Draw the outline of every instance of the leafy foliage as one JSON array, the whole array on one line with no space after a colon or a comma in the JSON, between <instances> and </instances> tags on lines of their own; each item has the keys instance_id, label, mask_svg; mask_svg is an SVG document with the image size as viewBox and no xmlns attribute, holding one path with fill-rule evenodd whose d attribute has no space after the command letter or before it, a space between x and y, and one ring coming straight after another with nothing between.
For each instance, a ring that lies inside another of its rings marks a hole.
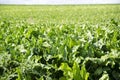
<instances>
[{"instance_id":1,"label":"leafy foliage","mask_svg":"<svg viewBox=\"0 0 120 80\"><path fill-rule=\"evenodd\" d=\"M119 80L120 78L120 21L120 5L89 5L67 6L12 6L8 6L0 5L0 80Z\"/></svg>"}]
</instances>

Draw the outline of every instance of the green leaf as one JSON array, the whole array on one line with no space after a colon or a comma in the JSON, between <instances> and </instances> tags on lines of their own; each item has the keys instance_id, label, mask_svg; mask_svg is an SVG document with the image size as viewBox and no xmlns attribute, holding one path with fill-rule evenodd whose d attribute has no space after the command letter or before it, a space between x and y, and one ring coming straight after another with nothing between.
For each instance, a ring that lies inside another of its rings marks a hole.
<instances>
[{"instance_id":1,"label":"green leaf","mask_svg":"<svg viewBox=\"0 0 120 80\"><path fill-rule=\"evenodd\" d=\"M18 68L17 70L18 76L17 80L23 80L22 73L21 71L23 71Z\"/></svg>"},{"instance_id":2,"label":"green leaf","mask_svg":"<svg viewBox=\"0 0 120 80\"><path fill-rule=\"evenodd\" d=\"M95 70L94 75L98 75L102 74L103 70L102 67L99 67Z\"/></svg>"},{"instance_id":3,"label":"green leaf","mask_svg":"<svg viewBox=\"0 0 120 80\"><path fill-rule=\"evenodd\" d=\"M47 42L44 42L43 45L43 47L47 47L48 48L52 46Z\"/></svg>"},{"instance_id":4,"label":"green leaf","mask_svg":"<svg viewBox=\"0 0 120 80\"><path fill-rule=\"evenodd\" d=\"M109 76L105 70L102 76L99 80L109 80Z\"/></svg>"},{"instance_id":5,"label":"green leaf","mask_svg":"<svg viewBox=\"0 0 120 80\"><path fill-rule=\"evenodd\" d=\"M74 61L73 68L73 79L76 80L83 80L81 74L80 73L80 69L77 63L75 62Z\"/></svg>"},{"instance_id":6,"label":"green leaf","mask_svg":"<svg viewBox=\"0 0 120 80\"><path fill-rule=\"evenodd\" d=\"M88 80L89 74L86 70L85 67L85 65L82 65L80 73L82 77L84 80Z\"/></svg>"},{"instance_id":7,"label":"green leaf","mask_svg":"<svg viewBox=\"0 0 120 80\"><path fill-rule=\"evenodd\" d=\"M64 76L66 76L68 78L72 78L72 74L73 76L72 71L72 70L68 65L67 63L62 63L60 67L58 68L63 71L64 71Z\"/></svg>"},{"instance_id":8,"label":"green leaf","mask_svg":"<svg viewBox=\"0 0 120 80\"><path fill-rule=\"evenodd\" d=\"M67 80L66 77L62 77L58 80Z\"/></svg>"}]
</instances>

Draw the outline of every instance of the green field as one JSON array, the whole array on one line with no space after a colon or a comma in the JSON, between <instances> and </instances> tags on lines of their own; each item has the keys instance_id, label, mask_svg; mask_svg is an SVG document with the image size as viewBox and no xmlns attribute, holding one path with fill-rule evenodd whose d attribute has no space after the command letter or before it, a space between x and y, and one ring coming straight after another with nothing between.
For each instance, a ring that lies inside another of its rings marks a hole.
<instances>
[{"instance_id":1,"label":"green field","mask_svg":"<svg viewBox=\"0 0 120 80\"><path fill-rule=\"evenodd\" d=\"M43 5L39 6L40 5L28 6L6 5L0 5L0 80L120 80L120 4L116 5L63 5L59 6L55 5L47 6Z\"/></svg>"}]
</instances>

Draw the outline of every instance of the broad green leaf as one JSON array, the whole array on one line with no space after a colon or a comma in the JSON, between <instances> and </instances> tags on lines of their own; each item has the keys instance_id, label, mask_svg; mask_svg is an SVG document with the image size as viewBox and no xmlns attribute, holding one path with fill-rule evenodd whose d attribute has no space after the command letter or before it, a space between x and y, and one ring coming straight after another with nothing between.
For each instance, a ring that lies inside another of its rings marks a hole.
<instances>
[{"instance_id":1,"label":"broad green leaf","mask_svg":"<svg viewBox=\"0 0 120 80\"><path fill-rule=\"evenodd\" d=\"M62 63L60 67L58 68L64 72L64 77L65 75L68 79L73 77L72 70L67 63Z\"/></svg>"},{"instance_id":2,"label":"broad green leaf","mask_svg":"<svg viewBox=\"0 0 120 80\"><path fill-rule=\"evenodd\" d=\"M109 76L105 70L104 73L103 73L101 78L98 80L109 80Z\"/></svg>"}]
</instances>

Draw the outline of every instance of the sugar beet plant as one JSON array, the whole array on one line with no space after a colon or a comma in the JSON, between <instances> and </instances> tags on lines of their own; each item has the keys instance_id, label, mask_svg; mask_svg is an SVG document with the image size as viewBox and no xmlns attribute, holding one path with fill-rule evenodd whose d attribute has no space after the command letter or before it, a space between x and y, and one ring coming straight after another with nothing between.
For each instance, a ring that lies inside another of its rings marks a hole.
<instances>
[{"instance_id":1,"label":"sugar beet plant","mask_svg":"<svg viewBox=\"0 0 120 80\"><path fill-rule=\"evenodd\" d=\"M96 5L66 6L6 6L0 5L0 62L0 80L120 80L120 5Z\"/></svg>"}]
</instances>

